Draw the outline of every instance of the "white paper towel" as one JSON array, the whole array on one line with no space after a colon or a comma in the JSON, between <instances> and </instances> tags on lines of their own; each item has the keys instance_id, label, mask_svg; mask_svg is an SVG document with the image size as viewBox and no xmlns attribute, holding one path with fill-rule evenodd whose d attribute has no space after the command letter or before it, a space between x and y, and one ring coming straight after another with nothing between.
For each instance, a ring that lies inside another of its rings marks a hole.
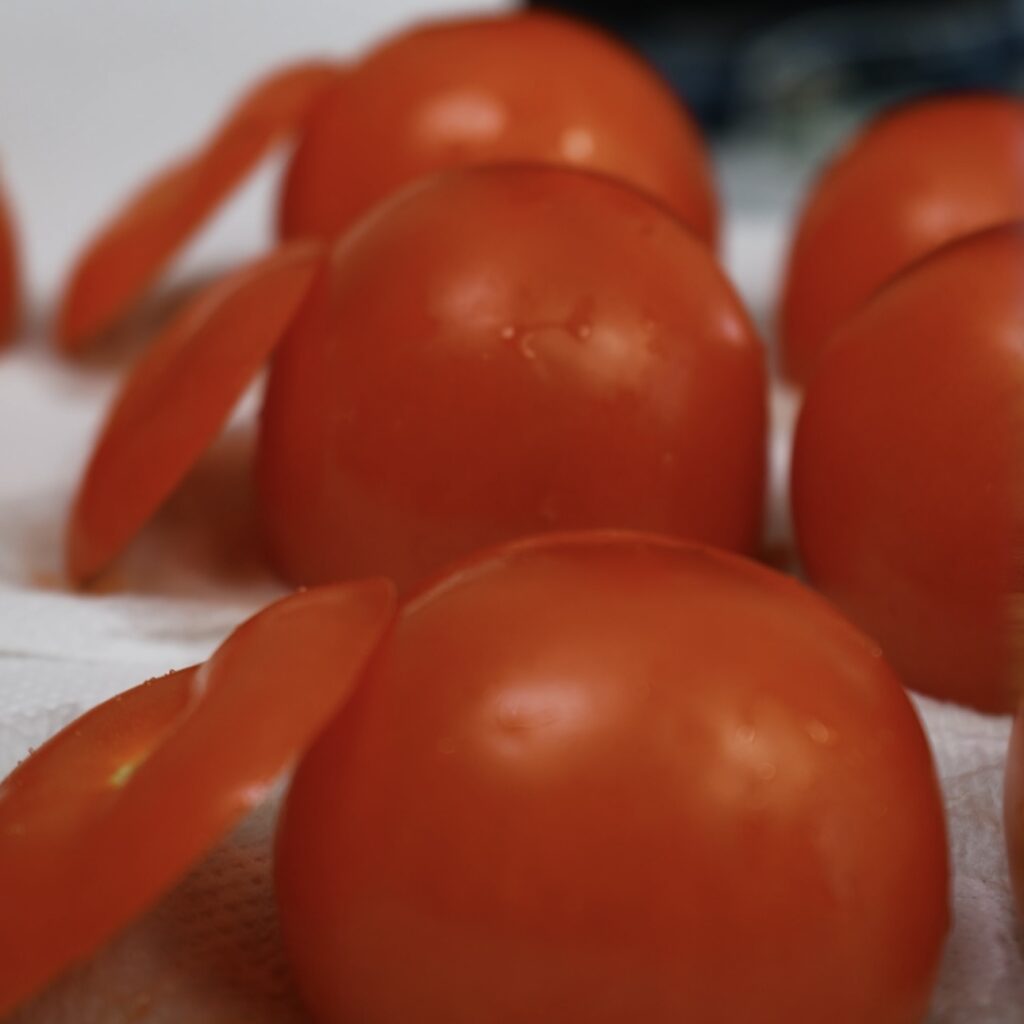
<instances>
[{"instance_id":1,"label":"white paper towel","mask_svg":"<svg viewBox=\"0 0 1024 1024\"><path fill-rule=\"evenodd\" d=\"M104 584L104 592L83 597L60 588L58 551L66 506L103 410L133 351L129 339L113 354L71 366L52 355L37 326L16 350L0 358L0 774L59 727L97 701L153 675L203 659L238 621L282 591L255 551L247 475L255 394L244 404L228 434ZM85 35L94 49L82 57L77 3L7 0L0 44L0 146L30 244L32 290L42 308L52 297L67 256L115 193L178 146L190 143L200 127L246 80L273 60L324 49L324 25L338 5L297 2L283 30L280 6L237 0L217 6L172 0L146 5L147 32L141 32L137 5L121 2L91 7ZM250 820L186 880L168 900L91 965L77 972L18 1017L19 1024L112 1022L111 985L125 1021L243 1021L288 1024L303 1020L283 979L270 898L268 867L271 809ZM954 925L930 1024L1022 1024L1024 1020L1024 945L1012 910L1001 823L1002 768L1009 722L919 700L946 790L954 862ZM741 150L722 156L731 214L727 243L729 262L756 312L770 308L792 201L808 171L772 155ZM271 206L272 170L266 171L173 275L179 287L257 250ZM427 4L391 0L339 32L352 46ZM190 62L185 82L154 26L172 29L207 58ZM778 477L784 473L791 401L778 395L773 453ZM194 972L196 949L209 952L210 971ZM781 538L785 522L777 502L772 519L773 538ZM162 129L139 104L161 105ZM90 118L71 117L71 94ZM43 45L60 59L40 61Z\"/></svg>"}]
</instances>

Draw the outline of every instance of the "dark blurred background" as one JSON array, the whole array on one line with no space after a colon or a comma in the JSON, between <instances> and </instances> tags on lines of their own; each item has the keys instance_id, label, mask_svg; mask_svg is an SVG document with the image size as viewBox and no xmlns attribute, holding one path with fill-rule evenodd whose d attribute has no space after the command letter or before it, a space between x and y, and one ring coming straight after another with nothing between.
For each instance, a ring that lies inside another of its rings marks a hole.
<instances>
[{"instance_id":1,"label":"dark blurred background","mask_svg":"<svg viewBox=\"0 0 1024 1024\"><path fill-rule=\"evenodd\" d=\"M898 98L940 90L1001 88L1019 92L1024 84L1024 0L957 0L825 3L811 0L712 0L706 3L588 0L550 0L536 5L587 17L614 31L644 53L680 91L708 129L718 131L751 122L792 131L840 108L869 109Z\"/></svg>"}]
</instances>

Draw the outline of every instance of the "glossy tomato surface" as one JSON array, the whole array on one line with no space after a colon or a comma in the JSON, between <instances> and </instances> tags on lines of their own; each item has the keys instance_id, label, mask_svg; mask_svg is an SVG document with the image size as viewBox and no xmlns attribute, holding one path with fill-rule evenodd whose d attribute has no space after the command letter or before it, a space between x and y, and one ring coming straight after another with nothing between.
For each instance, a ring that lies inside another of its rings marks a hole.
<instances>
[{"instance_id":1,"label":"glossy tomato surface","mask_svg":"<svg viewBox=\"0 0 1024 1024\"><path fill-rule=\"evenodd\" d=\"M148 347L125 380L100 433L72 505L67 531L65 565L72 582L89 581L123 550L181 482L224 427L233 407L264 365L306 297L325 255L318 243L300 242L279 247L270 255L220 279L190 300Z\"/></svg>"},{"instance_id":2,"label":"glossy tomato surface","mask_svg":"<svg viewBox=\"0 0 1024 1024\"><path fill-rule=\"evenodd\" d=\"M15 240L12 220L0 181L0 346L10 340L16 325L19 304L18 295L18 276Z\"/></svg>"},{"instance_id":3,"label":"glossy tomato surface","mask_svg":"<svg viewBox=\"0 0 1024 1024\"><path fill-rule=\"evenodd\" d=\"M1014 605L1021 588L1022 474L1024 463L1024 357L1020 334L1024 315L1024 224L989 230L951 244L889 284L838 332L809 386L796 433L791 497L800 552L809 578L879 642L906 682L918 690L994 712L1014 708Z\"/></svg>"},{"instance_id":4,"label":"glossy tomato surface","mask_svg":"<svg viewBox=\"0 0 1024 1024\"><path fill-rule=\"evenodd\" d=\"M914 1024L923 1020L947 924L947 861L943 814L926 738L898 681L874 647L819 598L790 580L726 553L639 535L591 532L511 545L463 563L411 598L350 703L300 764L278 835L276 874L284 930L300 986L318 1022L372 1021L379 1024L674 1024L685 1020L726 1024Z\"/></svg>"},{"instance_id":5,"label":"glossy tomato surface","mask_svg":"<svg viewBox=\"0 0 1024 1024\"><path fill-rule=\"evenodd\" d=\"M765 378L762 346L732 288L705 247L688 229L640 194L604 177L556 168L507 166L449 172L418 184L372 214L335 247L330 264L275 358L263 416L258 479L270 552L287 579L304 583L380 572L407 586L449 559L509 537L558 528L625 526L683 535L746 551L756 547L760 533L765 452Z\"/></svg>"},{"instance_id":6,"label":"glossy tomato surface","mask_svg":"<svg viewBox=\"0 0 1024 1024\"><path fill-rule=\"evenodd\" d=\"M812 190L800 220L787 271L781 313L784 364L790 376L805 384L832 332L893 274L950 239L1024 215L1024 101L1006 96L981 94L934 98L906 104L876 119L828 168Z\"/></svg>"},{"instance_id":7,"label":"glossy tomato surface","mask_svg":"<svg viewBox=\"0 0 1024 1024\"><path fill-rule=\"evenodd\" d=\"M1018 711L1013 730L1007 759L1005 793L1005 824L1011 872L1020 918L1024 921L1024 704Z\"/></svg>"},{"instance_id":8,"label":"glossy tomato surface","mask_svg":"<svg viewBox=\"0 0 1024 1024\"><path fill-rule=\"evenodd\" d=\"M574 165L618 176L660 198L709 243L716 238L717 214L711 163L696 125L665 83L637 56L603 33L577 22L547 14L532 13L439 22L405 32L368 54L319 106L304 135L290 169L282 199L280 223L283 236L333 236L383 197L422 174L455 166L514 160L531 160Z\"/></svg>"}]
</instances>

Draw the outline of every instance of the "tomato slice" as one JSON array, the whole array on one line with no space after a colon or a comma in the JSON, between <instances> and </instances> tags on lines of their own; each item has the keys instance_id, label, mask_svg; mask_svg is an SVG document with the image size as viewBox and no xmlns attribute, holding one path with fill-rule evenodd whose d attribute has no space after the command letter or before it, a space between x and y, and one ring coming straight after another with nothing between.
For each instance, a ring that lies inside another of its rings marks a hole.
<instances>
[{"instance_id":1,"label":"tomato slice","mask_svg":"<svg viewBox=\"0 0 1024 1024\"><path fill-rule=\"evenodd\" d=\"M176 487L219 432L234 405L283 335L307 294L321 262L322 249L317 243L295 243L217 282L192 301L155 341L131 373L97 443L74 504L68 531L66 558L69 576L79 583L94 575L119 553Z\"/></svg>"},{"instance_id":2,"label":"tomato slice","mask_svg":"<svg viewBox=\"0 0 1024 1024\"><path fill-rule=\"evenodd\" d=\"M1024 216L1024 179L1021 172L1024 149L1024 101L994 92L930 97L896 106L875 119L834 158L809 193L800 216L784 276L779 318L783 371L795 383L805 387L833 335L885 282L952 239Z\"/></svg>"},{"instance_id":3,"label":"tomato slice","mask_svg":"<svg viewBox=\"0 0 1024 1024\"><path fill-rule=\"evenodd\" d=\"M145 683L97 707L59 733L14 771L0 790L0 1017L71 964L82 959L153 903L211 846L258 801L287 764L311 743L345 700L395 615L396 599L390 582L377 579L301 592L276 603L238 628L202 668L194 667Z\"/></svg>"},{"instance_id":4,"label":"tomato slice","mask_svg":"<svg viewBox=\"0 0 1024 1024\"><path fill-rule=\"evenodd\" d=\"M1011 872L1019 914L1024 921L1024 703L1017 714L1011 738L1006 767L1006 781L1004 795L1005 824Z\"/></svg>"},{"instance_id":5,"label":"tomato slice","mask_svg":"<svg viewBox=\"0 0 1024 1024\"><path fill-rule=\"evenodd\" d=\"M995 714L1012 711L1017 701L1014 603L1021 587L1022 506L1021 501L1023 355L1017 342L1024 313L1024 226L1023 222L987 230L948 244L890 282L837 331L811 379L796 428L791 471L791 503L801 562L809 580L877 641L908 687Z\"/></svg>"},{"instance_id":6,"label":"tomato slice","mask_svg":"<svg viewBox=\"0 0 1024 1024\"><path fill-rule=\"evenodd\" d=\"M17 261L12 220L2 192L0 190L0 346L9 341L13 335L18 313L18 284Z\"/></svg>"},{"instance_id":7,"label":"tomato slice","mask_svg":"<svg viewBox=\"0 0 1024 1024\"><path fill-rule=\"evenodd\" d=\"M58 343L68 352L81 349L123 314L188 239L276 142L300 129L322 92L337 81L341 69L334 63L306 62L282 68L257 84L231 112L205 147L157 175L124 206L92 241L73 269L58 314L56 329Z\"/></svg>"},{"instance_id":8,"label":"tomato slice","mask_svg":"<svg viewBox=\"0 0 1024 1024\"><path fill-rule=\"evenodd\" d=\"M941 797L925 735L907 697L875 646L797 582L724 553L650 536L602 531L557 535L504 545L460 562L411 595L353 697L299 763L278 828L275 873L282 930L299 989L320 1024L598 1024L781 1024L922 1024L948 925L947 845Z\"/></svg>"},{"instance_id":9,"label":"tomato slice","mask_svg":"<svg viewBox=\"0 0 1024 1024\"><path fill-rule=\"evenodd\" d=\"M397 195L341 240L274 361L268 383L257 462L257 485L267 550L279 571L292 582L311 583L382 573L406 587L450 559L500 540L556 529L619 526L683 536L738 550L754 551L760 542L764 492L766 400L765 350L741 302L705 244L659 204L615 179L556 166L510 164L466 167L434 176Z\"/></svg>"}]
</instances>

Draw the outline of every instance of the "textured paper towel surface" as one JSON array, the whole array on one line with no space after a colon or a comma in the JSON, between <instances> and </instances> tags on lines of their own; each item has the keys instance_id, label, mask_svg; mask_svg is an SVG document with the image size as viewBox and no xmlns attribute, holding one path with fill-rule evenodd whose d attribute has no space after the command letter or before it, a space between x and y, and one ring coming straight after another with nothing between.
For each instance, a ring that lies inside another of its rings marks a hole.
<instances>
[{"instance_id":1,"label":"textured paper towel surface","mask_svg":"<svg viewBox=\"0 0 1024 1024\"><path fill-rule=\"evenodd\" d=\"M247 489L255 395L250 396L223 440L95 595L73 596L59 586L59 544L67 502L110 391L134 353L131 332L105 357L70 367L51 355L37 328L18 349L0 359L0 774L84 708L143 679L202 659L239 620L281 591L260 562ZM49 300L71 248L114 194L174 148L190 142L207 108L200 87L205 80L219 107L237 85L272 59L322 50L330 4L296 3L287 25L280 25L280 7L266 3L223 2L202 33L192 21L212 16L208 4L147 4L152 34L128 52L117 40L132 28L133 3L97 4L87 26L80 28L74 5L7 0L5 32L0 41L0 147L31 244L31 279L40 306ZM249 819L151 915L17 1016L18 1024L205 1021L289 1024L304 1020L291 992L278 943L268 875L271 807ZM919 700L942 777L954 850L954 923L930 1024L1023 1024L1024 964L1021 934L1012 912L1001 826L1001 784L1009 723ZM806 168L758 151L734 150L720 155L732 212L726 246L730 265L756 312L770 308L788 216ZM193 251L175 277L177 293L263 244L272 183L269 169ZM425 4L392 0L335 34L356 44ZM792 399L779 395L773 453L778 476L784 473ZM174 29L182 52L206 54L180 82L159 36ZM62 80L31 55L44 42L70 62L72 80ZM168 101L160 125L137 107L140 94ZM64 102L73 87L90 118L66 118ZM108 69L96 80L83 76L81 33L92 47L87 64ZM772 518L773 536L782 538L785 520L777 503ZM224 51L215 48L208 34L221 35Z\"/></svg>"}]
</instances>

